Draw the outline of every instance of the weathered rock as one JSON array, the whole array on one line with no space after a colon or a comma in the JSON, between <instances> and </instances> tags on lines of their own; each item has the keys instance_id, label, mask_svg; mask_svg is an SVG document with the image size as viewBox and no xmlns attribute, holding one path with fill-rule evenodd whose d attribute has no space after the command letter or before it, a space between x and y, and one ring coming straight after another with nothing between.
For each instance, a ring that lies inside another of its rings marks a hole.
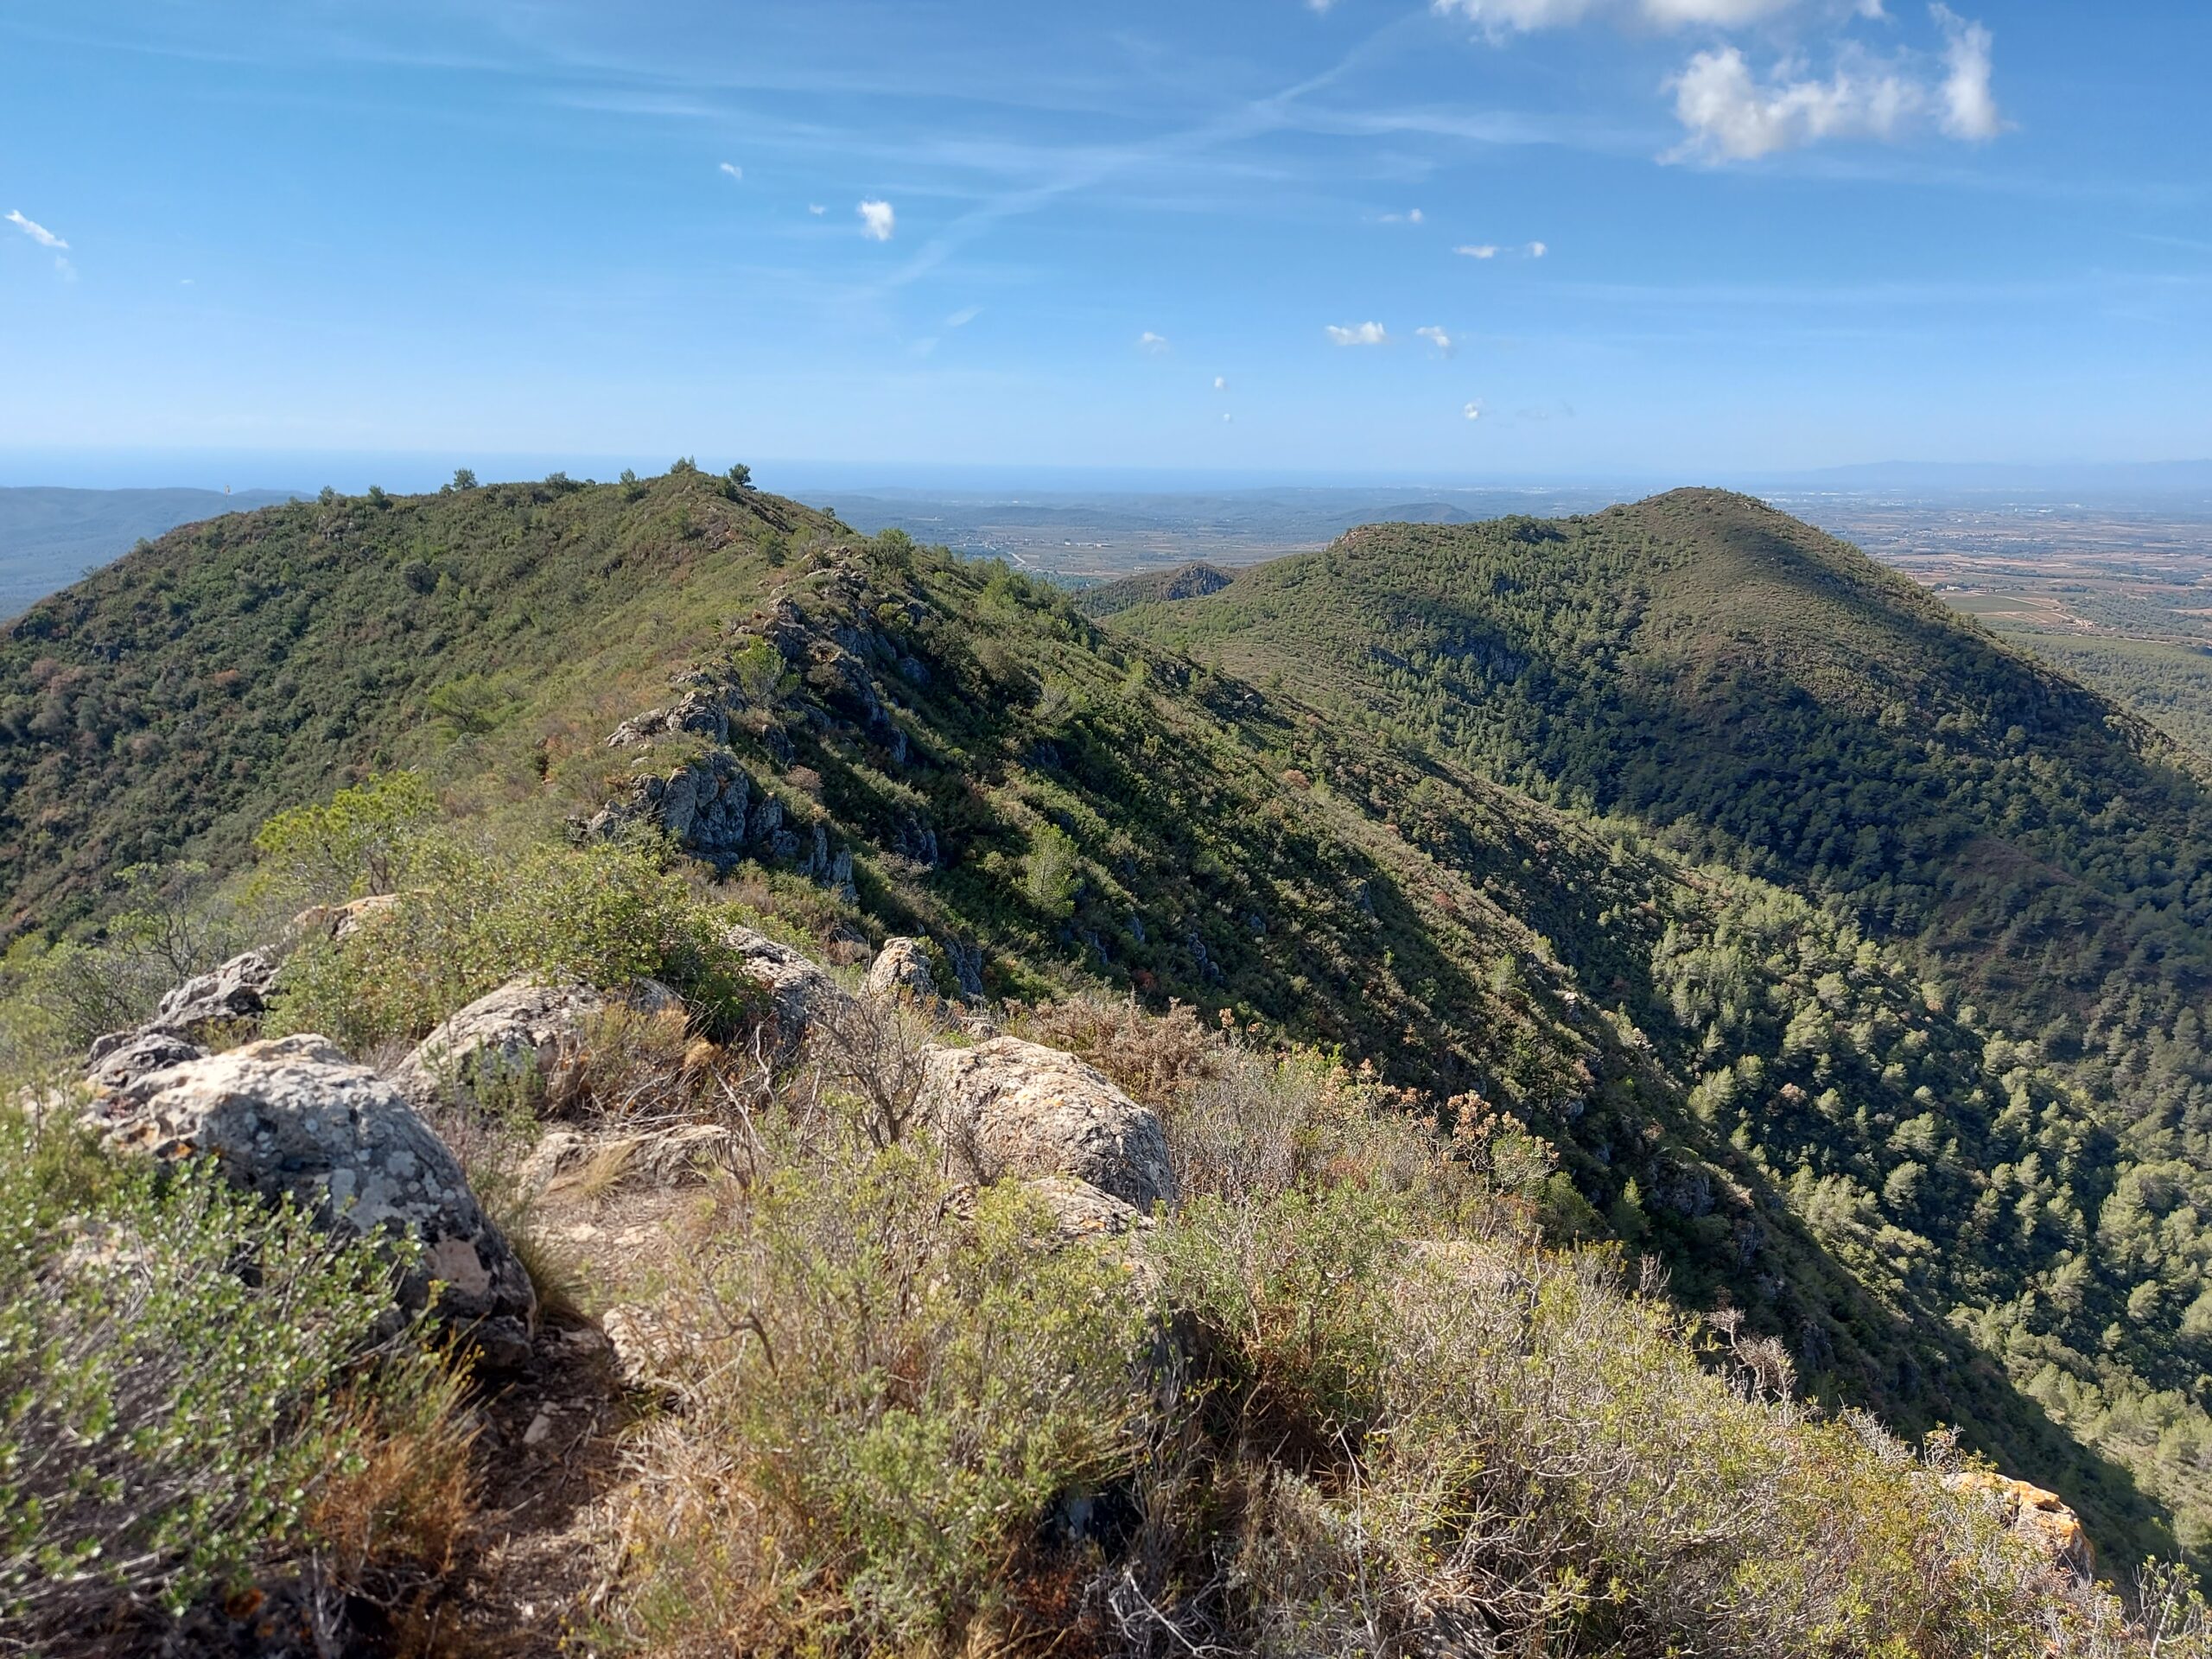
<instances>
[{"instance_id":1,"label":"weathered rock","mask_svg":"<svg viewBox=\"0 0 2212 1659\"><path fill-rule=\"evenodd\" d=\"M2016 1535L2032 1545L2053 1567L2085 1581L2094 1576L2094 1551L2077 1515L2056 1493L1986 1470L1966 1470L1945 1476L1942 1484L1955 1493L1983 1497L1995 1504L2002 1519Z\"/></svg>"},{"instance_id":2,"label":"weathered rock","mask_svg":"<svg viewBox=\"0 0 2212 1659\"><path fill-rule=\"evenodd\" d=\"M526 1269L479 1204L453 1154L391 1085L350 1061L324 1037L300 1035L260 1042L142 1076L94 1100L91 1120L114 1146L159 1159L211 1156L229 1180L271 1203L290 1198L334 1233L359 1236L390 1229L418 1240L423 1254L398 1284L398 1306L410 1312L430 1305L435 1283L436 1317L469 1335L490 1364L512 1364L526 1357L536 1315L536 1296Z\"/></svg>"},{"instance_id":3,"label":"weathered rock","mask_svg":"<svg viewBox=\"0 0 2212 1659\"><path fill-rule=\"evenodd\" d=\"M1123 1200L1083 1180L1054 1175L1025 1182L1027 1190L1042 1202L1052 1216L1056 1237L1064 1244L1116 1239L1155 1230L1154 1220Z\"/></svg>"},{"instance_id":4,"label":"weathered rock","mask_svg":"<svg viewBox=\"0 0 2212 1659\"><path fill-rule=\"evenodd\" d=\"M87 1078L95 1090L104 1091L119 1089L149 1073L206 1057L205 1048L172 1033L152 1030L115 1033L93 1044Z\"/></svg>"},{"instance_id":5,"label":"weathered rock","mask_svg":"<svg viewBox=\"0 0 2212 1659\"><path fill-rule=\"evenodd\" d=\"M265 1011L267 997L273 990L278 964L271 954L257 950L235 957L214 969L186 981L162 996L153 1019L142 1029L169 1033L197 1040L218 1027L256 1019Z\"/></svg>"},{"instance_id":6,"label":"weathered rock","mask_svg":"<svg viewBox=\"0 0 2212 1659\"><path fill-rule=\"evenodd\" d=\"M739 1147L735 1131L721 1125L691 1123L646 1133L597 1137L560 1128L548 1130L518 1168L517 1177L525 1192L541 1192L581 1185L597 1192L640 1186L664 1190L696 1182L717 1166L727 1166Z\"/></svg>"},{"instance_id":7,"label":"weathered rock","mask_svg":"<svg viewBox=\"0 0 2212 1659\"><path fill-rule=\"evenodd\" d=\"M800 952L750 929L736 925L727 930L724 938L743 959L742 968L747 976L767 991L772 1002L778 1050L786 1054L795 1051L815 1025L841 1010L851 1000L825 969Z\"/></svg>"},{"instance_id":8,"label":"weathered rock","mask_svg":"<svg viewBox=\"0 0 2212 1659\"><path fill-rule=\"evenodd\" d=\"M302 938L318 937L340 943L353 936L378 918L392 912L401 902L401 895L395 893L372 894L343 904L314 906L293 918L292 931Z\"/></svg>"},{"instance_id":9,"label":"weathered rock","mask_svg":"<svg viewBox=\"0 0 2212 1659\"><path fill-rule=\"evenodd\" d=\"M641 1305L618 1305L606 1309L600 1324L611 1348L615 1375L624 1388L677 1400L683 1395L682 1372L689 1345L685 1332L664 1312Z\"/></svg>"},{"instance_id":10,"label":"weathered rock","mask_svg":"<svg viewBox=\"0 0 2212 1659\"><path fill-rule=\"evenodd\" d=\"M581 1104L586 1087L584 1033L588 1024L613 1007L626 1005L648 1014L680 1013L681 1002L666 988L647 980L620 998L582 985L548 985L526 978L513 981L449 1015L391 1074L395 1085L419 1107L459 1093L479 1101L502 1090L527 1097L530 1104L554 1114Z\"/></svg>"},{"instance_id":11,"label":"weathered rock","mask_svg":"<svg viewBox=\"0 0 2212 1659\"><path fill-rule=\"evenodd\" d=\"M996 1037L969 1048L940 1048L929 1054L917 1109L936 1126L957 1163L976 1178L1071 1176L1145 1211L1175 1197L1164 1128L1155 1113L1133 1101L1096 1070L1067 1054L1010 1037Z\"/></svg>"},{"instance_id":12,"label":"weathered rock","mask_svg":"<svg viewBox=\"0 0 2212 1659\"><path fill-rule=\"evenodd\" d=\"M887 940L871 965L865 982L868 994L879 998L910 997L926 1003L938 1000L932 963L925 941L910 938L893 938Z\"/></svg>"}]
</instances>

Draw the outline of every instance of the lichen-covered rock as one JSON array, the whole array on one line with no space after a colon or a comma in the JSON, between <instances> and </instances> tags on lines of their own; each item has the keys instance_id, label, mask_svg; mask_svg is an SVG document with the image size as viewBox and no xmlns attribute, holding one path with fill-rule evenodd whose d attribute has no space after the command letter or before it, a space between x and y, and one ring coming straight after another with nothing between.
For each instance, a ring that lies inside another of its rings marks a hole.
<instances>
[{"instance_id":1,"label":"lichen-covered rock","mask_svg":"<svg viewBox=\"0 0 2212 1659\"><path fill-rule=\"evenodd\" d=\"M887 941L871 965L866 981L866 991L872 996L887 999L905 996L925 1002L937 1001L933 967L926 941L910 938L893 938Z\"/></svg>"},{"instance_id":2,"label":"lichen-covered rock","mask_svg":"<svg viewBox=\"0 0 2212 1659\"><path fill-rule=\"evenodd\" d=\"M523 1264L479 1204L455 1157L396 1089L318 1036L299 1035L249 1045L141 1076L94 1099L90 1120L113 1146L156 1158L212 1157L230 1181L272 1204L289 1198L332 1231L361 1237L385 1229L412 1236L422 1254L397 1286L397 1306L412 1312L435 1303L436 1317L470 1336L489 1364L513 1364L526 1357L536 1315L535 1291Z\"/></svg>"},{"instance_id":3,"label":"lichen-covered rock","mask_svg":"<svg viewBox=\"0 0 2212 1659\"><path fill-rule=\"evenodd\" d=\"M273 990L278 963L268 951L254 950L237 956L209 972L194 977L168 992L161 1000L154 1017L142 1030L166 1032L198 1041L217 1027L257 1019L266 1009L266 999Z\"/></svg>"},{"instance_id":4,"label":"lichen-covered rock","mask_svg":"<svg viewBox=\"0 0 2212 1659\"><path fill-rule=\"evenodd\" d=\"M172 1033L153 1030L118 1033L97 1040L91 1050L87 1079L97 1091L120 1089L146 1074L201 1058L207 1053L203 1047Z\"/></svg>"},{"instance_id":5,"label":"lichen-covered rock","mask_svg":"<svg viewBox=\"0 0 2212 1659\"><path fill-rule=\"evenodd\" d=\"M2054 1567L2087 1582L2094 1576L2094 1550L2076 1514L2056 1493L1986 1470L1966 1470L1945 1477L1942 1484L1955 1493L1981 1497L1996 1505L2002 1518L2016 1535L2031 1544Z\"/></svg>"},{"instance_id":6,"label":"lichen-covered rock","mask_svg":"<svg viewBox=\"0 0 2212 1659\"><path fill-rule=\"evenodd\" d=\"M292 931L302 938L319 937L339 944L353 937L378 918L396 910L402 899L398 893L372 894L341 904L315 906L293 918Z\"/></svg>"},{"instance_id":7,"label":"lichen-covered rock","mask_svg":"<svg viewBox=\"0 0 2212 1659\"><path fill-rule=\"evenodd\" d=\"M773 1011L779 1050L786 1054L795 1051L814 1027L847 1005L851 1000L826 970L804 954L748 928L734 926L725 931L725 939L742 959L742 972L769 994Z\"/></svg>"},{"instance_id":8,"label":"lichen-covered rock","mask_svg":"<svg viewBox=\"0 0 2212 1659\"><path fill-rule=\"evenodd\" d=\"M1145 1211L1175 1197L1164 1128L1155 1112L1135 1103L1097 1071L1070 1055L1014 1038L996 1037L969 1048L939 1048L927 1057L917 1109L938 1128L955 1161L975 1178L1071 1176Z\"/></svg>"},{"instance_id":9,"label":"lichen-covered rock","mask_svg":"<svg viewBox=\"0 0 2212 1659\"><path fill-rule=\"evenodd\" d=\"M503 1091L551 1113L564 1112L581 1103L586 1086L584 1033L590 1022L620 1003L648 1014L680 1013L681 1004L668 988L646 980L620 998L582 985L550 985L524 977L512 982L453 1014L428 1036L392 1073L392 1082L418 1106L463 1094L480 1103Z\"/></svg>"},{"instance_id":10,"label":"lichen-covered rock","mask_svg":"<svg viewBox=\"0 0 2212 1659\"><path fill-rule=\"evenodd\" d=\"M594 1136L562 1128L549 1129L520 1165L516 1176L524 1191L541 1193L575 1184L588 1185L594 1192L639 1187L664 1190L696 1182L718 1166L728 1167L738 1152L736 1131L721 1124L689 1123L638 1134Z\"/></svg>"}]
</instances>

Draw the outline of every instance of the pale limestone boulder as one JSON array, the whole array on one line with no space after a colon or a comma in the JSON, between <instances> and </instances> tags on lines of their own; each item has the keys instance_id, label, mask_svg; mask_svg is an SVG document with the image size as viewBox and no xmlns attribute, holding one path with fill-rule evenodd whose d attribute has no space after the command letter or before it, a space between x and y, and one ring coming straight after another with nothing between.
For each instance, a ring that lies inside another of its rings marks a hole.
<instances>
[{"instance_id":1,"label":"pale limestone boulder","mask_svg":"<svg viewBox=\"0 0 2212 1659\"><path fill-rule=\"evenodd\" d=\"M825 969L799 951L747 927L733 926L725 931L725 939L742 959L741 969L747 976L768 994L773 1011L778 1052L785 1056L796 1052L814 1027L835 1019L852 1001Z\"/></svg>"},{"instance_id":2,"label":"pale limestone boulder","mask_svg":"<svg viewBox=\"0 0 2212 1659\"><path fill-rule=\"evenodd\" d=\"M210 1156L230 1181L272 1204L289 1198L333 1232L356 1237L386 1231L406 1235L423 1247L421 1255L397 1286L397 1306L410 1313L434 1304L436 1317L470 1337L490 1363L512 1365L526 1357L537 1313L536 1294L525 1267L480 1205L456 1158L397 1090L319 1036L296 1034L147 1072L93 1100L91 1122L118 1149L164 1160Z\"/></svg>"},{"instance_id":3,"label":"pale limestone boulder","mask_svg":"<svg viewBox=\"0 0 2212 1659\"><path fill-rule=\"evenodd\" d=\"M503 1091L526 1096L531 1105L557 1115L582 1103L587 1085L584 1035L591 1022L615 1006L628 1006L647 1014L680 1011L681 1001L666 988L647 980L620 996L581 985L551 985L521 977L456 1011L431 1033L392 1072L392 1081L412 1102L425 1109L440 1101L463 1099L483 1105Z\"/></svg>"},{"instance_id":4,"label":"pale limestone boulder","mask_svg":"<svg viewBox=\"0 0 2212 1659\"><path fill-rule=\"evenodd\" d=\"M1070 1177L1145 1212L1176 1198L1163 1123L1154 1111L1135 1102L1097 1071L1071 1055L1014 1038L995 1037L969 1048L941 1047L928 1053L916 1110L943 1140L957 1167L974 1179Z\"/></svg>"},{"instance_id":5,"label":"pale limestone boulder","mask_svg":"<svg viewBox=\"0 0 2212 1659\"><path fill-rule=\"evenodd\" d=\"M893 938L887 941L871 965L865 982L866 992L872 997L887 1000L906 997L928 1005L940 1001L936 988L931 956L925 941L910 938Z\"/></svg>"}]
</instances>

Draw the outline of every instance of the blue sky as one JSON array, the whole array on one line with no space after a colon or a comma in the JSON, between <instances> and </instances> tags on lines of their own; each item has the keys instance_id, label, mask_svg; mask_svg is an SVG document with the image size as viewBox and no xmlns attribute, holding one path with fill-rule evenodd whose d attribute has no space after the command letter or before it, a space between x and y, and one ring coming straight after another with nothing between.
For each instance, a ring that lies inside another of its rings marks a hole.
<instances>
[{"instance_id":1,"label":"blue sky","mask_svg":"<svg viewBox=\"0 0 2212 1659\"><path fill-rule=\"evenodd\" d=\"M110 0L98 7L0 0L0 347L8 365L0 445L18 475L48 453L422 451L492 463L503 454L1127 467L1452 478L1681 476L1893 459L2126 461L2212 454L2211 6L2012 0L1181 0L1181 3L583 3L579 0Z\"/></svg>"}]
</instances>

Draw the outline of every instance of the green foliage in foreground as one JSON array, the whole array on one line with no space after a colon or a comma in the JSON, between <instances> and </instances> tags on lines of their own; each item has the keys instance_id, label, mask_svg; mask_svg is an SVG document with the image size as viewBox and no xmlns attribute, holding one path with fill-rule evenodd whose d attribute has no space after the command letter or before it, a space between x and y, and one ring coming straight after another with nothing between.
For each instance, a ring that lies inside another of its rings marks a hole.
<instances>
[{"instance_id":1,"label":"green foliage in foreground","mask_svg":"<svg viewBox=\"0 0 2212 1659\"><path fill-rule=\"evenodd\" d=\"M614 1519L626 1569L608 1637L652 1654L1017 1651L1047 1641L1084 1651L1238 1651L1314 1656L1478 1652L1960 1659L1997 1653L2150 1655L2113 1599L2053 1575L1983 1501L1942 1486L1954 1453L1941 1436L1918 1454L1862 1418L1818 1420L1794 1403L1787 1357L1624 1293L1612 1253L1536 1249L1526 1205L1471 1177L1476 1147L1452 1159L1395 1122L1361 1124L1387 1103L1325 1068L1243 1058L1170 1107L1173 1155L1210 1189L1144 1236L1103 1247L1056 1241L1035 1201L1007 1186L955 1205L926 1145L785 1147L787 1164L720 1195L686 1240L662 1328L676 1334L666 1379L683 1403L636 1444L639 1481ZM1299 1146L1323 1124L1344 1132L1325 1175ZM2159 1611L2201 1632L2202 1605L2162 1586ZM1279 1155L1254 1164L1234 1148L1272 1139ZM2195 1637L2158 1651L2201 1655Z\"/></svg>"},{"instance_id":2,"label":"green foliage in foreground","mask_svg":"<svg viewBox=\"0 0 2212 1659\"><path fill-rule=\"evenodd\" d=\"M704 1031L727 1033L759 1002L759 993L743 976L714 907L697 899L657 843L637 842L572 847L532 842L511 847L463 830L419 830L376 840L377 856L390 861L389 879L400 887L391 905L340 941L313 940L288 959L265 1028L270 1034L314 1030L360 1055L388 1041L419 1039L449 1013L515 977L526 976L620 989L653 977L681 995ZM342 795L371 794L384 786L373 784Z\"/></svg>"},{"instance_id":3,"label":"green foliage in foreground","mask_svg":"<svg viewBox=\"0 0 2212 1659\"><path fill-rule=\"evenodd\" d=\"M430 1355L410 1344L388 1344L374 1363L365 1358L390 1309L391 1260L385 1245L337 1243L293 1208L270 1209L228 1186L212 1167L162 1170L149 1162L112 1163L68 1130L36 1130L12 1112L0 1118L0 1630L74 1650L101 1650L117 1618L181 1610L283 1553L311 1544L316 1507L360 1467L378 1437L400 1423L430 1431L453 1410L456 1382Z\"/></svg>"}]
</instances>

